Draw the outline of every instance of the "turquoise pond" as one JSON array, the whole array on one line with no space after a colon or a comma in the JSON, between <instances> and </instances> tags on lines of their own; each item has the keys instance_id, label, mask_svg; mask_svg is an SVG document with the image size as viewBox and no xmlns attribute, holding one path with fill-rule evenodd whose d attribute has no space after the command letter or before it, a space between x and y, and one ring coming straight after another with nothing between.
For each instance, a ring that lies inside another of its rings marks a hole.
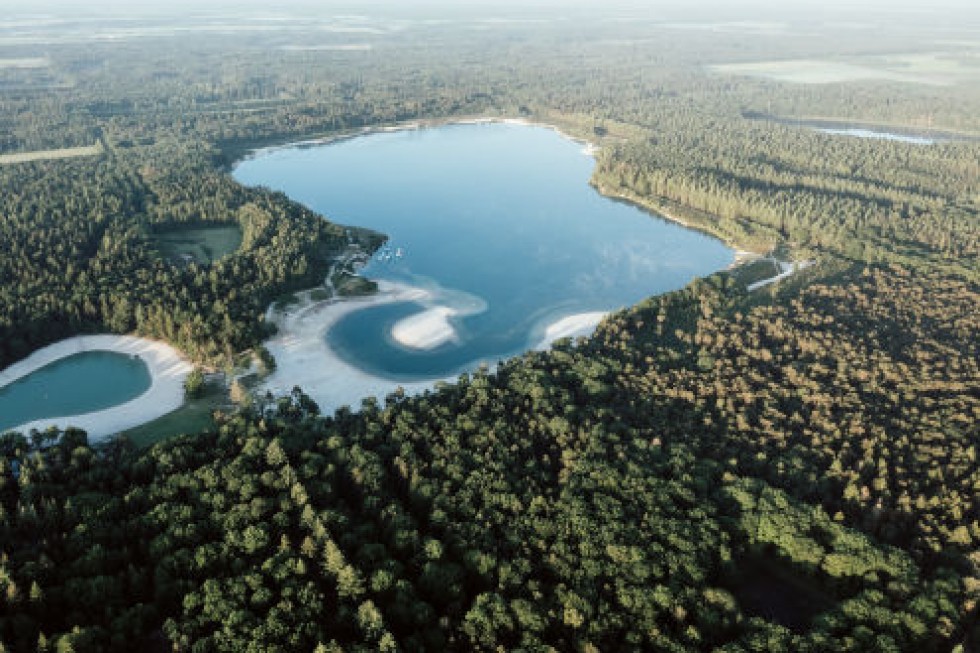
<instances>
[{"instance_id":1,"label":"turquoise pond","mask_svg":"<svg viewBox=\"0 0 980 653\"><path fill-rule=\"evenodd\" d=\"M422 303L401 302L360 309L345 316L325 334L329 344L346 361L371 374L395 380L418 380L444 377L524 351L539 342L547 325L573 314L618 309L653 295L681 288L693 279L727 267L733 260L733 251L718 240L600 195L588 184L595 162L578 144L547 128L493 122L371 134L327 144L293 146L262 151L236 165L233 175L240 183L278 190L338 223L367 227L389 235L390 239L361 272L366 277L424 288L432 295ZM392 337L392 327L399 321L434 306L456 311L449 319L456 338L431 349L407 347Z\"/></svg>"},{"instance_id":2,"label":"turquoise pond","mask_svg":"<svg viewBox=\"0 0 980 653\"><path fill-rule=\"evenodd\" d=\"M0 431L35 420L76 415L110 408L136 398L151 387L151 375L145 362L132 356L104 351L94 351L75 354L51 363L0 389Z\"/></svg>"}]
</instances>

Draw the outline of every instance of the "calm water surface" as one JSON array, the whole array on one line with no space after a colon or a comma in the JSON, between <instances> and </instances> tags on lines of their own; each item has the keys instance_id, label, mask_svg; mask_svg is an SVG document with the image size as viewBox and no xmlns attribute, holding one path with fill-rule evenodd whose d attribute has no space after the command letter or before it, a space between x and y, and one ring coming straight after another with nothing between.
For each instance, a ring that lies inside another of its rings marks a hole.
<instances>
[{"instance_id":1,"label":"calm water surface","mask_svg":"<svg viewBox=\"0 0 980 653\"><path fill-rule=\"evenodd\" d=\"M839 135L884 140L888 140L920 145L931 145L937 142L935 138L914 135L872 130L861 128L818 128L817 131L833 135Z\"/></svg>"},{"instance_id":2,"label":"calm water surface","mask_svg":"<svg viewBox=\"0 0 980 653\"><path fill-rule=\"evenodd\" d=\"M52 363L15 382L0 389L0 431L34 420L77 415L109 408L136 398L150 388L151 378L147 365L140 359L112 352L97 351L76 354Z\"/></svg>"},{"instance_id":3,"label":"calm water surface","mask_svg":"<svg viewBox=\"0 0 980 653\"><path fill-rule=\"evenodd\" d=\"M478 124L376 134L330 144L268 150L238 164L233 175L245 185L261 185L282 191L338 223L368 227L389 235L390 241L361 272L369 278L404 283L429 289L434 297L425 303L404 302L357 310L339 321L327 334L328 343L349 362L376 375L402 380L437 378L524 351L539 342L547 325L570 314L618 309L653 295L680 288L692 280L726 267L734 253L720 241L599 195L588 183L595 160L583 153L581 146L545 128L506 124ZM429 351L404 347L390 336L394 323L435 305L459 311L451 320L457 339Z\"/></svg>"}]
</instances>

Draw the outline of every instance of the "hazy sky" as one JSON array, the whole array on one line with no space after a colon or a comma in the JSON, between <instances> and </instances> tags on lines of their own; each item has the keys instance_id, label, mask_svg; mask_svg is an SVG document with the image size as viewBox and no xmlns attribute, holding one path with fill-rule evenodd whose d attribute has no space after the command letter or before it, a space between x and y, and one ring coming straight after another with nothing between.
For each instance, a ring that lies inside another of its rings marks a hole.
<instances>
[{"instance_id":1,"label":"hazy sky","mask_svg":"<svg viewBox=\"0 0 980 653\"><path fill-rule=\"evenodd\" d=\"M606 9L624 7L652 10L686 8L692 13L709 8L725 8L726 13L743 8L748 11L770 10L781 13L794 10L817 11L831 7L856 10L869 9L884 11L897 9L929 11L946 10L979 12L977 0L834 0L722 0L430 0L281 0L272 4L266 0L91 0L2 0L5 11L31 12L68 11L76 15L104 9L121 10L132 12L172 13L176 11L220 9L249 9L276 12L293 7L314 7L322 10L336 7L348 9L385 7L408 13L414 8L431 8L440 6L460 10L468 7L521 9L550 8L560 9L581 8Z\"/></svg>"}]
</instances>

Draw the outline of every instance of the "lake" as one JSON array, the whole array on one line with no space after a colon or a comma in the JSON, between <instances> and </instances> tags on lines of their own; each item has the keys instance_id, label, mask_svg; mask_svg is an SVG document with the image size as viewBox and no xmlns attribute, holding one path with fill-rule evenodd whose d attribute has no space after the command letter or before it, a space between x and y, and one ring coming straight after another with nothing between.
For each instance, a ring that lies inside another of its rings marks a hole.
<instances>
[{"instance_id":1,"label":"lake","mask_svg":"<svg viewBox=\"0 0 980 653\"><path fill-rule=\"evenodd\" d=\"M579 144L548 128L516 124L483 123L376 133L327 144L301 145L262 151L239 163L232 174L240 183L278 190L338 223L366 227L388 234L390 240L360 272L368 278L418 289L414 299L361 307L342 316L324 334L330 348L348 364L381 378L405 381L442 378L537 347L550 327L565 318L619 309L653 295L681 288L693 279L729 266L734 252L718 240L598 194L588 183L595 163Z\"/></svg>"},{"instance_id":2,"label":"lake","mask_svg":"<svg viewBox=\"0 0 980 653\"><path fill-rule=\"evenodd\" d=\"M106 409L124 403L141 395L151 387L151 375L145 362L132 356L104 351L94 351L75 354L51 363L0 389L0 432L34 420L77 415Z\"/></svg>"},{"instance_id":3,"label":"lake","mask_svg":"<svg viewBox=\"0 0 980 653\"><path fill-rule=\"evenodd\" d=\"M833 135L851 136L854 137L896 141L920 145L931 145L937 143L936 139L929 137L891 132L872 130L861 128L817 128L817 131Z\"/></svg>"}]
</instances>

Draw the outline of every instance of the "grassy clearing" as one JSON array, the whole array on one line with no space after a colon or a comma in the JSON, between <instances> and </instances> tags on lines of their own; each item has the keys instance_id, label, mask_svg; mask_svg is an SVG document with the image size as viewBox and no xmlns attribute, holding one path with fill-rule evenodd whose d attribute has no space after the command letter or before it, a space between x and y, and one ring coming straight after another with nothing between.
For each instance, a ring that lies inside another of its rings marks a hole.
<instances>
[{"instance_id":1,"label":"grassy clearing","mask_svg":"<svg viewBox=\"0 0 980 653\"><path fill-rule=\"evenodd\" d=\"M50 66L50 60L43 57L35 58L0 58L0 69L35 69L46 68Z\"/></svg>"},{"instance_id":2,"label":"grassy clearing","mask_svg":"<svg viewBox=\"0 0 980 653\"><path fill-rule=\"evenodd\" d=\"M101 142L94 145L82 147L16 153L0 155L0 165L14 164L50 160L55 160L99 155L104 152Z\"/></svg>"},{"instance_id":3,"label":"grassy clearing","mask_svg":"<svg viewBox=\"0 0 980 653\"><path fill-rule=\"evenodd\" d=\"M936 76L953 81L980 77L980 57L973 53L961 52L935 52L931 53L899 54L882 56L872 60L875 64L892 70L920 76Z\"/></svg>"},{"instance_id":4,"label":"grassy clearing","mask_svg":"<svg viewBox=\"0 0 980 653\"><path fill-rule=\"evenodd\" d=\"M338 272L331 278L338 295L342 297L355 297L371 295L377 292L378 288L377 283L359 276L350 274L346 272Z\"/></svg>"},{"instance_id":5,"label":"grassy clearing","mask_svg":"<svg viewBox=\"0 0 980 653\"><path fill-rule=\"evenodd\" d=\"M781 272L780 268L772 260L766 259L751 262L738 266L731 270L730 274L735 278L735 280L745 286L773 277Z\"/></svg>"},{"instance_id":6,"label":"grassy clearing","mask_svg":"<svg viewBox=\"0 0 980 653\"><path fill-rule=\"evenodd\" d=\"M797 84L825 84L877 80L914 83L932 85L943 85L949 82L941 79L866 65L818 60L790 60L735 64L728 64L709 66L710 70L723 74L756 77Z\"/></svg>"},{"instance_id":7,"label":"grassy clearing","mask_svg":"<svg viewBox=\"0 0 980 653\"><path fill-rule=\"evenodd\" d=\"M802 60L768 61L717 65L709 66L709 70L724 74L757 77L798 84L822 84L877 80L941 86L967 82L980 78L980 58L968 53L937 52L933 53L913 53L861 58L850 62L819 60Z\"/></svg>"},{"instance_id":8,"label":"grassy clearing","mask_svg":"<svg viewBox=\"0 0 980 653\"><path fill-rule=\"evenodd\" d=\"M181 434L201 432L214 426L213 411L230 407L230 402L227 392L224 388L207 385L204 394L197 399L186 401L182 407L147 424L125 431L124 435L138 448L147 448L160 441Z\"/></svg>"},{"instance_id":9,"label":"grassy clearing","mask_svg":"<svg viewBox=\"0 0 980 653\"><path fill-rule=\"evenodd\" d=\"M235 225L213 227L198 227L181 229L154 234L152 237L157 247L166 258L181 261L191 261L201 264L209 264L238 250L242 242L242 234L240 228Z\"/></svg>"}]
</instances>

